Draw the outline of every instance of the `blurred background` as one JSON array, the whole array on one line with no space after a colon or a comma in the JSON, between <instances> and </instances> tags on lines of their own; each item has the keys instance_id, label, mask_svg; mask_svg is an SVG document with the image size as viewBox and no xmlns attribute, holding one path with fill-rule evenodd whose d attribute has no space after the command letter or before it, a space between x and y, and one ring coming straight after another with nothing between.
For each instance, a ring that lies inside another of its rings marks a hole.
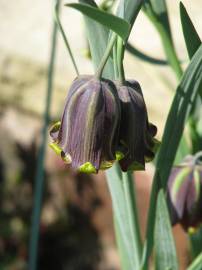
<instances>
[{"instance_id":1,"label":"blurred background","mask_svg":"<svg viewBox=\"0 0 202 270\"><path fill-rule=\"evenodd\" d=\"M33 203L34 185L38 149L41 138L42 118L44 112L47 83L47 73L51 44L51 36L53 21L53 0L24 0L12 1L0 0L0 128L0 270L19 270L27 269L28 247ZM60 159L47 147L45 163L45 180L40 230L38 269L77 270L120 270L120 264L115 242L110 195L108 191L104 173L93 176L79 174L64 166ZM126 52L125 63L126 77L138 80L142 87L149 113L149 119L158 126L158 137L161 138L162 133L168 111L177 82L175 77L169 67L152 65L143 61ZM87 55L88 46L82 17L78 12L63 6L61 12L61 19L81 74L88 74L93 72L93 67ZM76 75L60 34L58 34L58 43L51 109L51 117L52 121L60 118L66 94L69 86ZM160 59L166 59L157 33L144 14L140 13L136 22L129 41L143 52ZM137 173L135 178L137 190L142 236L144 234L153 170L152 164L148 164L146 171ZM179 15L179 1L171 0L167 1L176 49L185 66L188 61L182 33ZM180 259L180 269L185 269L189 259L189 247L184 233L180 226L174 228L176 242ZM183 2L196 27L198 33L202 38L201 0L190 1L184 0Z\"/></svg>"}]
</instances>

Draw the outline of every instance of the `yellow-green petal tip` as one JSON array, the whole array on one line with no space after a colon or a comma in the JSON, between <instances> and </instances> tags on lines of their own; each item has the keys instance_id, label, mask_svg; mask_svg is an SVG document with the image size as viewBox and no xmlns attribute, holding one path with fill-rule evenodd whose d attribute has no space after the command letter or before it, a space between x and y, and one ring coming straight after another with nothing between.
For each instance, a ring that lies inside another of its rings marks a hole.
<instances>
[{"instance_id":1,"label":"yellow-green petal tip","mask_svg":"<svg viewBox=\"0 0 202 270\"><path fill-rule=\"evenodd\" d=\"M93 173L97 173L97 171L95 167L89 162L87 162L85 163L78 168L78 171L84 173L90 174Z\"/></svg>"}]
</instances>

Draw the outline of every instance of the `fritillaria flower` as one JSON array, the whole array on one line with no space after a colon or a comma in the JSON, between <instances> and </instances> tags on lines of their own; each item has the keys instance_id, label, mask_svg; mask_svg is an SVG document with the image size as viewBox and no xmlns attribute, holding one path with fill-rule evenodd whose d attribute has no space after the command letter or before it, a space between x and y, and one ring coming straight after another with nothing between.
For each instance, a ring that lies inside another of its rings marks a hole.
<instances>
[{"instance_id":1,"label":"fritillaria flower","mask_svg":"<svg viewBox=\"0 0 202 270\"><path fill-rule=\"evenodd\" d=\"M186 231L191 227L197 227L202 221L202 165L199 158L200 155L196 154L195 156L187 156L180 165L173 168L171 172L170 176L168 180L168 194L172 224L180 223Z\"/></svg>"},{"instance_id":2,"label":"fritillaria flower","mask_svg":"<svg viewBox=\"0 0 202 270\"><path fill-rule=\"evenodd\" d=\"M133 170L141 170L145 168L145 162L153 160L155 149L157 142L154 138L155 134L156 136L157 129L154 125L149 123L148 120L147 111L146 107L139 83L136 81L126 81L124 85L120 85L116 82L119 97L121 102L121 119L119 135L119 151L122 152L124 157L119 161L122 171Z\"/></svg>"},{"instance_id":3,"label":"fritillaria flower","mask_svg":"<svg viewBox=\"0 0 202 270\"><path fill-rule=\"evenodd\" d=\"M62 157L65 162L70 164L73 168L86 173L95 173L100 169L104 169L112 166L114 160L116 160L116 151L118 128L120 120L120 104L115 86L110 80L99 80L92 76L78 76L73 82L68 92L63 114L60 122L56 123L53 127L50 132L53 141L51 147Z\"/></svg>"}]
</instances>

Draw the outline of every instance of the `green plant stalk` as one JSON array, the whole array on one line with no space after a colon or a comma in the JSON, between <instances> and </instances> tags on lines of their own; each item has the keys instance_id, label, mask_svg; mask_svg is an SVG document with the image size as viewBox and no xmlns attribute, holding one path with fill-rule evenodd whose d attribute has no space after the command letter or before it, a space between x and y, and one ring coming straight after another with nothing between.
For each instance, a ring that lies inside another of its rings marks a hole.
<instances>
[{"instance_id":1,"label":"green plant stalk","mask_svg":"<svg viewBox=\"0 0 202 270\"><path fill-rule=\"evenodd\" d=\"M117 60L118 74L119 80L123 86L124 82L125 84L125 76L123 64L124 54L124 46L123 41L119 36L117 39Z\"/></svg>"},{"instance_id":2,"label":"green plant stalk","mask_svg":"<svg viewBox=\"0 0 202 270\"><path fill-rule=\"evenodd\" d=\"M64 31L61 23L60 20L58 11L59 11L58 7L59 3L57 0L55 2L55 7L54 11L55 19L62 36L66 47L71 59L73 65L76 73L78 77L79 73L78 68L75 60L70 46Z\"/></svg>"},{"instance_id":3,"label":"green plant stalk","mask_svg":"<svg viewBox=\"0 0 202 270\"><path fill-rule=\"evenodd\" d=\"M142 244L138 216L136 200L136 195L132 173L128 171L129 172L124 173L123 171L122 176L123 186L125 197L128 217L130 230L132 238L131 241L133 242L135 253L134 255L139 265L140 265L141 258L142 254Z\"/></svg>"},{"instance_id":4,"label":"green plant stalk","mask_svg":"<svg viewBox=\"0 0 202 270\"><path fill-rule=\"evenodd\" d=\"M118 73L118 69L117 65L118 67L117 60L117 43L115 42L113 49L113 61L114 71L114 75L115 79L118 79L119 75Z\"/></svg>"},{"instance_id":5,"label":"green plant stalk","mask_svg":"<svg viewBox=\"0 0 202 270\"><path fill-rule=\"evenodd\" d=\"M180 62L177 56L173 43L171 39L161 24L157 24L159 25L156 25L158 31L160 35L161 39L165 52L167 56L168 61L170 64L170 65L175 73L178 80L182 77L183 73L183 71L181 67Z\"/></svg>"},{"instance_id":6,"label":"green plant stalk","mask_svg":"<svg viewBox=\"0 0 202 270\"><path fill-rule=\"evenodd\" d=\"M34 206L32 216L32 223L29 247L29 265L28 270L36 270L37 268L38 243L39 239L40 216L41 212L42 198L43 194L44 176L44 160L46 148L47 134L47 129L49 122L50 107L52 94L52 89L54 73L54 67L56 50L57 30L57 26L55 21L53 27L52 40L51 44L52 44L48 74L47 90L46 97L46 104L44 114L44 122L42 132L42 141L39 150L38 154L36 174L35 181L34 202ZM59 13L59 6L58 4L57 9ZM59 4L60 0L58 0Z\"/></svg>"},{"instance_id":7,"label":"green plant stalk","mask_svg":"<svg viewBox=\"0 0 202 270\"><path fill-rule=\"evenodd\" d=\"M117 35L114 33L112 33L111 37L104 54L99 65L97 70L95 74L95 77L99 79L101 78L103 71L109 57L115 43L117 39Z\"/></svg>"},{"instance_id":8,"label":"green plant stalk","mask_svg":"<svg viewBox=\"0 0 202 270\"><path fill-rule=\"evenodd\" d=\"M151 9L150 9L146 11L145 12L145 13L151 21L156 28L160 36L163 47L169 63L171 67L175 73L178 80L180 79L183 73L183 71L181 67L180 62L177 56L172 39L171 35L169 33L162 23L158 20L157 16L155 15Z\"/></svg>"}]
</instances>

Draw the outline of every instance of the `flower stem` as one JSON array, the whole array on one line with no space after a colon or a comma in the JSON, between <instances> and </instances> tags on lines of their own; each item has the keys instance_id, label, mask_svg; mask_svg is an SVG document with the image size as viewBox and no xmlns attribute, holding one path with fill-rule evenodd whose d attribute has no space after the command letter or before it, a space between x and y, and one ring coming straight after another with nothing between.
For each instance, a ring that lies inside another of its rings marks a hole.
<instances>
[{"instance_id":1,"label":"flower stem","mask_svg":"<svg viewBox=\"0 0 202 270\"><path fill-rule=\"evenodd\" d=\"M124 85L125 80L125 76L123 64L124 52L124 47L123 40L119 37L118 36L117 43L117 60L119 75L119 79L122 85L123 83Z\"/></svg>"},{"instance_id":2,"label":"flower stem","mask_svg":"<svg viewBox=\"0 0 202 270\"><path fill-rule=\"evenodd\" d=\"M118 67L117 62L117 44L115 43L113 47L113 60L114 72L114 76L117 81L118 78L118 69L117 65Z\"/></svg>"},{"instance_id":3,"label":"flower stem","mask_svg":"<svg viewBox=\"0 0 202 270\"><path fill-rule=\"evenodd\" d=\"M34 201L33 203L34 205L32 216L32 220L31 235L29 246L29 265L28 270L37 270L37 260L38 248L39 232L40 222L41 208L43 191L44 179L44 161L46 146L47 133L47 129L49 122L50 107L52 94L52 90L54 70L55 56L56 50L57 28L56 22L53 26L52 40L52 44L48 74L48 80L46 98L46 105L44 113L44 122L42 132L42 140L41 144L39 148L37 163L35 182ZM57 13L59 10L59 0L58 0Z\"/></svg>"},{"instance_id":4,"label":"flower stem","mask_svg":"<svg viewBox=\"0 0 202 270\"><path fill-rule=\"evenodd\" d=\"M79 73L78 68L71 49L68 41L64 31L62 25L60 21L59 15L59 11L58 7L59 3L58 0L56 0L55 5L54 13L56 22L63 38L64 42L69 54L74 67L75 71L78 77Z\"/></svg>"},{"instance_id":5,"label":"flower stem","mask_svg":"<svg viewBox=\"0 0 202 270\"><path fill-rule=\"evenodd\" d=\"M163 26L163 25L158 23L157 25L156 23L156 27L160 35L162 41L163 47L167 56L168 61L176 76L178 80L180 80L182 76L183 72L182 67L181 69L180 61L179 61L174 47L173 42L171 38L165 30Z\"/></svg>"},{"instance_id":6,"label":"flower stem","mask_svg":"<svg viewBox=\"0 0 202 270\"><path fill-rule=\"evenodd\" d=\"M110 55L112 49L117 39L117 35L114 33L112 33L110 40L103 56L103 58L102 58L97 70L95 74L95 77L99 79L101 78L103 70L105 66Z\"/></svg>"},{"instance_id":7,"label":"flower stem","mask_svg":"<svg viewBox=\"0 0 202 270\"><path fill-rule=\"evenodd\" d=\"M162 23L162 22L158 20L157 16L153 13L152 9L147 9L149 10L145 11L146 14L151 21L153 23L157 30L161 39L162 44L168 61L176 76L179 81L183 73L183 71L181 67L180 62L177 56L175 48L173 42L172 37L169 33L169 32Z\"/></svg>"}]
</instances>

